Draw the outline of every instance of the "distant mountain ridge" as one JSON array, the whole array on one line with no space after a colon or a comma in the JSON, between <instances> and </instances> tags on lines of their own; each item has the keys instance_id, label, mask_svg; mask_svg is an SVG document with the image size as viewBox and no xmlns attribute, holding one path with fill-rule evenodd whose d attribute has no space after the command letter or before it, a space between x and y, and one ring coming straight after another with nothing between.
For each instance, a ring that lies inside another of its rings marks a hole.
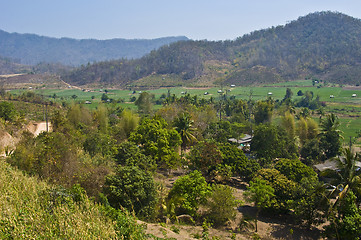
<instances>
[{"instance_id":1,"label":"distant mountain ridge","mask_svg":"<svg viewBox=\"0 0 361 240\"><path fill-rule=\"evenodd\" d=\"M309 14L283 26L279 26L253 32L240 37L233 41L181 41L164 46L139 59L130 61L122 60L102 62L79 68L63 76L64 80L72 84L82 85L95 84L117 86L146 86L195 85L202 86L215 84L231 84L244 85L258 83L267 83L304 78L316 77L329 82L355 84L361 84L361 20L346 15L341 13L328 11Z\"/></svg>"},{"instance_id":2,"label":"distant mountain ridge","mask_svg":"<svg viewBox=\"0 0 361 240\"><path fill-rule=\"evenodd\" d=\"M140 58L151 51L168 44L179 41L185 41L189 39L183 36L173 37L168 37L153 39L135 39L133 40L116 38L118 39L102 40L88 39L54 38L36 35L37 34L28 34L10 33L0 30L0 56L7 57L20 60L22 64L33 65L37 64L41 62L60 63L66 65L78 65L108 60L125 58L130 59Z\"/></svg>"}]
</instances>

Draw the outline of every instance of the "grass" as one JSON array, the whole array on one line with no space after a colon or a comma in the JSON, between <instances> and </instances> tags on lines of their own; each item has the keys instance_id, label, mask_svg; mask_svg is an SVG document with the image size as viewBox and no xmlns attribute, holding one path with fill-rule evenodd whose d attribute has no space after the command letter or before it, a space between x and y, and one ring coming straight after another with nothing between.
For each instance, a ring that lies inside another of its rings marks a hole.
<instances>
[{"instance_id":1,"label":"grass","mask_svg":"<svg viewBox=\"0 0 361 240\"><path fill-rule=\"evenodd\" d=\"M86 198L81 203L77 204L70 200L65 203L51 205L49 201L48 194L52 187L34 177L30 177L25 175L20 171L13 168L2 159L0 159L0 239L112 239L116 238L116 232L112 221L107 217L103 215L98 205Z\"/></svg>"}]
</instances>

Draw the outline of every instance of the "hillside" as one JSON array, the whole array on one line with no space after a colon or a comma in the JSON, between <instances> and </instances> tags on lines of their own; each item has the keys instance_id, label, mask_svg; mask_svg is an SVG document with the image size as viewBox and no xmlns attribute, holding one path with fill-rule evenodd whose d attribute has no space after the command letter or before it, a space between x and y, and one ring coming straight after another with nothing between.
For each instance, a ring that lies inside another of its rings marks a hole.
<instances>
[{"instance_id":1,"label":"hillside","mask_svg":"<svg viewBox=\"0 0 361 240\"><path fill-rule=\"evenodd\" d=\"M20 64L19 61L16 61L12 59L3 57L0 56L0 75L11 74L16 74L28 72L30 69L30 67L25 65Z\"/></svg>"},{"instance_id":2,"label":"hillside","mask_svg":"<svg viewBox=\"0 0 361 240\"><path fill-rule=\"evenodd\" d=\"M119 215L128 223L122 225L122 230L117 227L117 222L108 215L106 208L92 202L79 188L75 187L69 190L59 187L54 187L34 177L27 176L19 170L12 167L1 158L0 163L0 239L123 239L123 237L131 239L141 239L142 233L139 227L136 226L134 219L124 214Z\"/></svg>"},{"instance_id":3,"label":"hillside","mask_svg":"<svg viewBox=\"0 0 361 240\"><path fill-rule=\"evenodd\" d=\"M78 65L85 64L97 61L101 61L126 58L131 59L141 57L153 50L158 48L163 45L182 40L189 40L185 37L167 37L149 40L143 39L136 39L132 40L124 39L97 40L91 39L82 39L80 40L68 38L57 39L33 34L28 34L10 33L0 30L0 55L7 57L19 59L23 64L34 65L43 62L60 63L66 65Z\"/></svg>"},{"instance_id":4,"label":"hillside","mask_svg":"<svg viewBox=\"0 0 361 240\"><path fill-rule=\"evenodd\" d=\"M354 84L360 84L359 76L361 72L361 21L341 13L327 12L316 12L300 18L285 25L252 32L233 41L183 41L164 46L139 59L133 60L117 60L98 63L79 68L62 77L71 84L83 85L96 84L123 87L127 85L134 86L148 86L193 85L200 86L218 84L232 84L243 85L257 83L277 82L308 77L316 77L331 82Z\"/></svg>"}]
</instances>

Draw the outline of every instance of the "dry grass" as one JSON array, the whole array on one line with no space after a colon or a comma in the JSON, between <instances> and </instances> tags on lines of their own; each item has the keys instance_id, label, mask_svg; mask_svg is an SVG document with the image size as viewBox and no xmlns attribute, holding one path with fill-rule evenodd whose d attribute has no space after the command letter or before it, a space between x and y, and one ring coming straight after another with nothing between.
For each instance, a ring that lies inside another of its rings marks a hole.
<instances>
[{"instance_id":1,"label":"dry grass","mask_svg":"<svg viewBox=\"0 0 361 240\"><path fill-rule=\"evenodd\" d=\"M13 168L6 163L4 159L0 159L0 239L116 239L116 234L113 222L108 218L104 216L100 210L99 206L87 199L79 203L75 203L70 200L63 204L50 205L46 194L51 188L50 186L36 178L27 176L20 171Z\"/></svg>"}]
</instances>

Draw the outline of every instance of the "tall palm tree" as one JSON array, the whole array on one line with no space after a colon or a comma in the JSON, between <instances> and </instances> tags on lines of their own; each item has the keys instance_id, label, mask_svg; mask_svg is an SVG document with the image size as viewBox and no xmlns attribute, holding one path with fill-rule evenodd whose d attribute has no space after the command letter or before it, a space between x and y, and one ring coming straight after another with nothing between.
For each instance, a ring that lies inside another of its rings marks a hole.
<instances>
[{"instance_id":1,"label":"tall palm tree","mask_svg":"<svg viewBox=\"0 0 361 240\"><path fill-rule=\"evenodd\" d=\"M175 119L174 124L175 128L180 135L182 140L181 148L182 152L187 148L187 146L194 144L197 140L196 137L192 134L197 130L193 126L194 121L192 120L190 115L187 113L182 113L178 115L179 116Z\"/></svg>"},{"instance_id":2,"label":"tall palm tree","mask_svg":"<svg viewBox=\"0 0 361 240\"><path fill-rule=\"evenodd\" d=\"M320 146L321 148L324 152L327 158L331 158L336 156L340 153L341 145L341 132L339 129L340 123L337 116L332 113L330 115L326 115L328 116L320 122L321 133L319 134L320 142Z\"/></svg>"},{"instance_id":3,"label":"tall palm tree","mask_svg":"<svg viewBox=\"0 0 361 240\"><path fill-rule=\"evenodd\" d=\"M361 192L361 170L356 164L360 157L357 153L353 154L351 150L348 148L343 150L343 157L334 158L334 161L336 161L337 170L333 172L335 172L336 179L339 183L337 188L340 192L336 199L335 205L337 204L338 200L342 199L346 195L349 190L352 190L358 196Z\"/></svg>"},{"instance_id":4,"label":"tall palm tree","mask_svg":"<svg viewBox=\"0 0 361 240\"><path fill-rule=\"evenodd\" d=\"M324 175L327 175L333 177L337 186L330 194L330 198L336 195L336 199L333 203L329 199L330 205L327 214L329 221L335 226L337 226L338 219L343 218L338 211L338 206L340 201L347 195L350 190L357 195L360 196L361 190L361 170L357 165L357 161L360 160L360 156L357 153L353 154L351 150L348 148L343 150L343 156L341 157L334 158L333 161L336 161L337 170L326 170ZM339 233L337 227L334 228L338 240L340 238Z\"/></svg>"}]
</instances>

